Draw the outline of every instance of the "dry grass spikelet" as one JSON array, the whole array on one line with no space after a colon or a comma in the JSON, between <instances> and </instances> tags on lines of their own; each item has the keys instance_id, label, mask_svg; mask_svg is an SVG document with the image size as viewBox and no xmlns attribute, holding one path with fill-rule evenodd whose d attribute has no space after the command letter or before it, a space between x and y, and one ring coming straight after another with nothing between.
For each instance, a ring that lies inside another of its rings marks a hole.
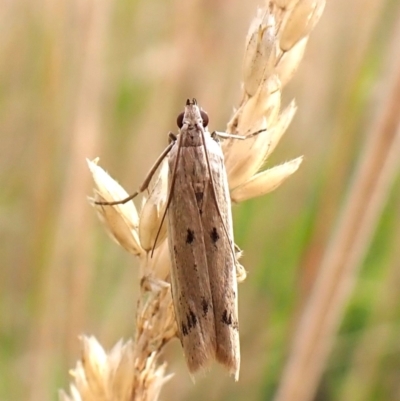
<instances>
[{"instance_id":1,"label":"dry grass spikelet","mask_svg":"<svg viewBox=\"0 0 400 401\"><path fill-rule=\"evenodd\" d=\"M309 34L321 15L326 1L271 1L264 7L259 9L255 18L251 23L246 40L246 45L243 68L242 102L227 125L227 132L247 136L260 130L265 131L242 142L231 139L224 141L223 146L226 167L233 201L239 202L265 194L275 189L287 178L297 170L302 161L302 157L294 159L274 168L259 172L268 157L275 148L291 121L296 111L294 100L281 112L281 94L283 86L292 78L302 58Z\"/></svg>"},{"instance_id":2,"label":"dry grass spikelet","mask_svg":"<svg viewBox=\"0 0 400 401\"><path fill-rule=\"evenodd\" d=\"M150 256L165 207L167 195L167 173L166 162L158 171L138 213L133 201L120 205L103 207L95 204L94 200L117 201L127 197L125 190L97 165L97 160L88 162L96 186L95 195L90 201L112 238L126 250L140 258L141 295L136 318L136 334L134 340L124 344L120 342L107 355L94 338L82 338L83 354L72 374L75 384L71 386L71 396L61 393L61 400L156 400L162 385L170 377L165 375L165 363L160 365L158 357L164 345L176 335L176 326L168 280L170 265L165 226L162 228L152 258ZM238 202L263 195L273 190L298 169L303 158L297 158L272 168L259 172L267 158L275 148L293 118L296 108L294 100L281 112L281 94L283 86L291 79L301 60L310 33L321 15L326 1L296 0L270 0L260 9L252 22L247 36L243 68L242 102L227 125L227 133L249 136L245 141L227 139L222 143L232 200ZM238 273L239 279L244 280L245 272L242 267Z\"/></svg>"},{"instance_id":3,"label":"dry grass spikelet","mask_svg":"<svg viewBox=\"0 0 400 401\"><path fill-rule=\"evenodd\" d=\"M174 315L172 309L171 294L167 283L153 278L144 276L141 282L142 296L139 301L137 314L135 338L124 343L120 340L107 354L94 337L82 337L82 358L71 372L75 382L70 388L70 395L60 391L60 400L65 401L114 401L131 401L135 400L148 401L156 401L163 384L172 376L165 373L166 364L159 364L157 358L164 344L174 337L176 332Z\"/></svg>"}]
</instances>

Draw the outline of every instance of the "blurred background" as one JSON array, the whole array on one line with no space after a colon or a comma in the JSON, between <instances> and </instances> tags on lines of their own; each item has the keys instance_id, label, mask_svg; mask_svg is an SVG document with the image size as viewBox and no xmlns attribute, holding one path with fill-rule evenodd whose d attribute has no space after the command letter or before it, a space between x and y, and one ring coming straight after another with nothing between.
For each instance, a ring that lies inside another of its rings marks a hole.
<instances>
[{"instance_id":1,"label":"blurred background","mask_svg":"<svg viewBox=\"0 0 400 401\"><path fill-rule=\"evenodd\" d=\"M58 388L69 389L69 370L80 356L79 334L93 334L107 350L121 338L128 339L133 335L138 288L137 261L109 239L85 198L92 193L92 183L85 159L100 156L100 164L130 192L137 188L151 165L167 143L167 132L176 130L176 118L188 97L195 97L210 116L210 129L223 130L240 98L241 67L246 33L259 1L222 0L110 1L3 0L0 9L0 234L0 400L56 400ZM240 312L242 359L241 380L236 384L220 370L192 383L186 369L178 340L168 345L165 354L169 371L176 374L163 390L160 399L191 400L207 398L218 400L270 400L278 391L303 311L307 306L351 192L357 184L357 172L372 131L377 131L400 64L400 3L395 0L329 0L321 20L312 34L303 60L292 82L284 89L284 104L295 98L299 108L290 128L267 164L267 168L304 154L304 164L280 189L266 196L234 207L235 242L245 251L242 262L248 271L248 279L240 285ZM340 326L330 333L328 358L322 361L313 397L317 400L400 400L400 179L395 166L379 194L380 203L356 262L335 279L346 281L343 302L337 314Z\"/></svg>"}]
</instances>

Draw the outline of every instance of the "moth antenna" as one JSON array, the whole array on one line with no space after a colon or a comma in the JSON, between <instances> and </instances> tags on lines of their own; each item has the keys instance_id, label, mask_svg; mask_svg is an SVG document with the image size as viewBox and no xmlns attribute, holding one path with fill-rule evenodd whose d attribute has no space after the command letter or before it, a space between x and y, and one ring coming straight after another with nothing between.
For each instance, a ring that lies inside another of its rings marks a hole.
<instances>
[{"instance_id":1,"label":"moth antenna","mask_svg":"<svg viewBox=\"0 0 400 401\"><path fill-rule=\"evenodd\" d=\"M106 205L110 206L115 205L124 204L131 200L141 193L145 191L148 187L150 183L152 178L160 165L164 159L173 147L174 143L170 143L167 147L161 154L151 168L147 176L137 192L121 200L111 202L103 201L95 201L94 203L97 205ZM170 137L172 135L174 134L170 133Z\"/></svg>"}]
</instances>

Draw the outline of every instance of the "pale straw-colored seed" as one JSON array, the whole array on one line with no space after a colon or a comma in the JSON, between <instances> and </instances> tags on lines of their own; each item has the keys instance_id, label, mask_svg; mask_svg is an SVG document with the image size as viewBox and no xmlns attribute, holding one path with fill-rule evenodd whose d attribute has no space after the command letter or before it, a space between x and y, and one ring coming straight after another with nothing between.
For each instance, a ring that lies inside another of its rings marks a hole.
<instances>
[{"instance_id":1,"label":"pale straw-colored seed","mask_svg":"<svg viewBox=\"0 0 400 401\"><path fill-rule=\"evenodd\" d=\"M255 175L249 180L240 186L234 189L231 193L232 201L237 203L260 196L264 195L274 190L278 187L291 175L299 168L303 158L299 157L285 163L263 171Z\"/></svg>"},{"instance_id":2,"label":"pale straw-colored seed","mask_svg":"<svg viewBox=\"0 0 400 401\"><path fill-rule=\"evenodd\" d=\"M237 129L239 135L247 136L252 134L262 127L255 124L263 119L266 119L267 127L269 127L274 124L279 113L281 102L281 85L280 81L276 75L273 75L262 82L255 93L243 106L241 110L240 119ZM244 148L246 143L248 140L239 142L235 140L237 142L243 146Z\"/></svg>"},{"instance_id":3,"label":"pale straw-colored seed","mask_svg":"<svg viewBox=\"0 0 400 401\"><path fill-rule=\"evenodd\" d=\"M79 391L76 386L71 384L69 387L70 394L68 394L63 390L59 390L58 395L60 396L58 397L60 401L82 401L84 400L81 395Z\"/></svg>"},{"instance_id":4,"label":"pale straw-colored seed","mask_svg":"<svg viewBox=\"0 0 400 401\"><path fill-rule=\"evenodd\" d=\"M309 37L307 35L297 43L288 51L282 54L277 63L275 67L276 74L278 75L281 82L282 86L284 86L292 79L295 74L300 63L303 57Z\"/></svg>"},{"instance_id":5,"label":"pale straw-colored seed","mask_svg":"<svg viewBox=\"0 0 400 401\"><path fill-rule=\"evenodd\" d=\"M259 169L262 163L263 155L267 152L269 144L269 140L271 132L269 130L265 130L257 134L257 135L246 140L242 147L238 148L237 143L233 145L229 152L225 153L227 155L238 155L238 157L227 157L226 168L228 179L230 189L234 188L246 181ZM267 127L266 119L264 118L258 122L260 127ZM252 153L255 155L254 159L247 156Z\"/></svg>"},{"instance_id":6,"label":"pale straw-colored seed","mask_svg":"<svg viewBox=\"0 0 400 401\"><path fill-rule=\"evenodd\" d=\"M90 203L95 207L98 217L105 227L107 232L112 239L126 250L135 255L141 255L144 251L140 248L138 234L130 225L121 213L116 207L104 207L94 204L95 201L106 201L106 199L97 194L94 197L89 199Z\"/></svg>"},{"instance_id":7,"label":"pale straw-colored seed","mask_svg":"<svg viewBox=\"0 0 400 401\"><path fill-rule=\"evenodd\" d=\"M306 36L308 36L319 20L322 14L326 2L322 0L299 0L293 9L292 9L287 13L280 39L280 48L284 51L288 51L299 41Z\"/></svg>"},{"instance_id":8,"label":"pale straw-colored seed","mask_svg":"<svg viewBox=\"0 0 400 401\"><path fill-rule=\"evenodd\" d=\"M82 345L82 357L80 361L78 361L76 367L70 372L74 379L74 388L79 392L80 398L84 401L93 401L97 399L104 399L107 393L108 381L106 375L108 368L107 356L94 337L81 337Z\"/></svg>"},{"instance_id":9,"label":"pale straw-colored seed","mask_svg":"<svg viewBox=\"0 0 400 401\"><path fill-rule=\"evenodd\" d=\"M299 0L273 0L272 2L278 6L279 7L287 10L293 8L294 6Z\"/></svg>"},{"instance_id":10,"label":"pale straw-colored seed","mask_svg":"<svg viewBox=\"0 0 400 401\"><path fill-rule=\"evenodd\" d=\"M154 180L155 182L148 195L143 198L142 207L140 212L139 231L139 237L142 248L148 251L152 250L154 246L159 246L166 237L167 236L166 223L165 218L160 230L161 220L165 213L166 202L167 200L168 185L167 181L168 175L168 163L166 158L160 168L159 172ZM159 234L155 245L156 236L159 231Z\"/></svg>"},{"instance_id":11,"label":"pale straw-colored seed","mask_svg":"<svg viewBox=\"0 0 400 401\"><path fill-rule=\"evenodd\" d=\"M87 338L83 337L82 363L79 366L79 368L76 373L77 374L76 378L78 379L77 383L84 387L94 395L100 395L105 393L109 384L107 375L109 370L109 364L108 357L99 343L94 337Z\"/></svg>"},{"instance_id":12,"label":"pale straw-colored seed","mask_svg":"<svg viewBox=\"0 0 400 401\"><path fill-rule=\"evenodd\" d=\"M131 352L133 345L130 339L126 344L120 341L114 346L109 355L109 364L108 379L110 383L109 388L109 394L113 394L113 397L117 400L129 400L132 390L132 373L134 366L134 362L133 353Z\"/></svg>"},{"instance_id":13,"label":"pale straw-colored seed","mask_svg":"<svg viewBox=\"0 0 400 401\"><path fill-rule=\"evenodd\" d=\"M111 238L129 252L135 255L142 255L144 251L140 244L138 232L139 217L135 206L133 202L112 206L95 205L94 201L105 201L110 202L123 199L127 197L128 193L100 167L97 165L98 159L92 161L86 160L93 177L96 186L94 198L89 198L89 201L96 211L99 218L103 223Z\"/></svg>"},{"instance_id":14,"label":"pale straw-colored seed","mask_svg":"<svg viewBox=\"0 0 400 401\"><path fill-rule=\"evenodd\" d=\"M74 377L75 383L75 387L78 391L82 400L85 401L91 401L97 398L101 399L102 398L99 394L99 392L95 392L90 385L90 383L86 377L85 372L82 361L78 361L78 362L75 368L71 373Z\"/></svg>"},{"instance_id":15,"label":"pale straw-colored seed","mask_svg":"<svg viewBox=\"0 0 400 401\"><path fill-rule=\"evenodd\" d=\"M297 110L297 108L294 100L292 100L286 108L282 111L278 117L274 126L270 130L270 142L265 158L267 158L275 149L291 122Z\"/></svg>"},{"instance_id":16,"label":"pale straw-colored seed","mask_svg":"<svg viewBox=\"0 0 400 401\"><path fill-rule=\"evenodd\" d=\"M276 26L274 16L264 9L258 9L257 15L251 25L247 35L245 53L243 63L243 70L244 74L243 79L244 89L249 96L254 96L258 88L267 75L266 72L271 70L275 64L276 56Z\"/></svg>"},{"instance_id":17,"label":"pale straw-colored seed","mask_svg":"<svg viewBox=\"0 0 400 401\"><path fill-rule=\"evenodd\" d=\"M167 281L170 272L171 264L169 249L168 245L168 241L166 240L162 241L155 251L153 255L151 255L151 251L147 253L144 257L143 263L141 265L144 270L142 271L142 275L153 275L158 279Z\"/></svg>"},{"instance_id":18,"label":"pale straw-colored seed","mask_svg":"<svg viewBox=\"0 0 400 401\"><path fill-rule=\"evenodd\" d=\"M230 188L234 188L242 184L246 181L259 170L263 163L270 144L270 139L271 131L267 128L273 125L278 116L280 105L280 83L276 76L273 76L259 86L256 94L247 101L243 105L237 112L228 125L228 132L246 136L250 135L257 132L262 129L266 130L244 140L230 139L223 142L222 147L224 152L226 169ZM233 123L237 117L238 121L236 128Z\"/></svg>"}]
</instances>

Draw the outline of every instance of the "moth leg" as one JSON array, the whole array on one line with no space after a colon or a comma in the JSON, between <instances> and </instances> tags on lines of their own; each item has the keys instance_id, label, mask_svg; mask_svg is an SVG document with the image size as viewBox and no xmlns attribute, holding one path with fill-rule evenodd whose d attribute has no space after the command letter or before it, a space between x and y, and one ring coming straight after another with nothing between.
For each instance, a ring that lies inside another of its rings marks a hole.
<instances>
[{"instance_id":1,"label":"moth leg","mask_svg":"<svg viewBox=\"0 0 400 401\"><path fill-rule=\"evenodd\" d=\"M171 141L165 150L161 154L151 168L144 181L137 191L131 195L124 199L117 201L110 202L102 201L97 201L93 203L100 205L107 205L111 206L113 205L124 204L134 198L139 194L146 190L150 184L151 180L161 163L168 154L174 145L177 137L170 132L169 137Z\"/></svg>"},{"instance_id":2,"label":"moth leg","mask_svg":"<svg viewBox=\"0 0 400 401\"><path fill-rule=\"evenodd\" d=\"M261 129L257 131L246 136L240 135L229 134L224 132L215 131L211 133L211 137L215 140L218 140L218 138L231 139L235 139L244 140L257 135L263 132L267 131L267 129Z\"/></svg>"},{"instance_id":3,"label":"moth leg","mask_svg":"<svg viewBox=\"0 0 400 401\"><path fill-rule=\"evenodd\" d=\"M242 282L246 279L247 275L247 271L245 270L244 266L239 263L239 259L241 258L243 252L236 243L235 245L234 243L235 257L236 276L238 282Z\"/></svg>"},{"instance_id":4,"label":"moth leg","mask_svg":"<svg viewBox=\"0 0 400 401\"><path fill-rule=\"evenodd\" d=\"M234 244L234 247L237 259L238 259L242 256L243 252L237 244Z\"/></svg>"},{"instance_id":5,"label":"moth leg","mask_svg":"<svg viewBox=\"0 0 400 401\"><path fill-rule=\"evenodd\" d=\"M245 280L247 276L247 272L244 267L245 266L241 265L237 260L235 264L236 270L236 276L237 280L239 283L244 281Z\"/></svg>"}]
</instances>

